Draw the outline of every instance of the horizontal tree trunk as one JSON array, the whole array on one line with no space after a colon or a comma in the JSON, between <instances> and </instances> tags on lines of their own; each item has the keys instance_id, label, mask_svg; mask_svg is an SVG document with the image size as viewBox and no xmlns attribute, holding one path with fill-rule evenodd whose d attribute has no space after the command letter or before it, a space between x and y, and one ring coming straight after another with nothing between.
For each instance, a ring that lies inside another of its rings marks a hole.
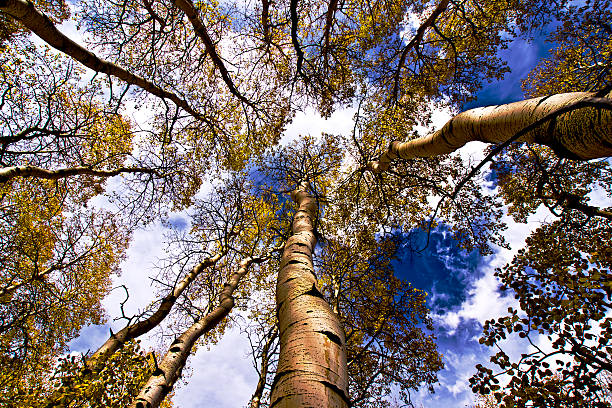
<instances>
[{"instance_id":1,"label":"horizontal tree trunk","mask_svg":"<svg viewBox=\"0 0 612 408\"><path fill-rule=\"evenodd\" d=\"M560 157L581 160L608 157L612 155L612 101L610 92L603 98L597 97L592 93L575 92L536 98L507 104L472 109L458 114L444 125L441 129L427 136L404 142L394 141L387 151L377 161L369 163L368 168L375 172L385 171L394 158L410 159L418 157L429 157L451 153L472 141L478 141L497 144L511 141L536 143L548 146Z\"/></svg>"}]
</instances>

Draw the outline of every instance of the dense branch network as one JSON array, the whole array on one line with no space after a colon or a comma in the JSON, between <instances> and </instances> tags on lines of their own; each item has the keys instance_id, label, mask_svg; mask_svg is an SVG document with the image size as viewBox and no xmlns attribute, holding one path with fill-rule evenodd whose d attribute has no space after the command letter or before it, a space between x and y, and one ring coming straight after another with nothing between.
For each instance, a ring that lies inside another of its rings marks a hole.
<instances>
[{"instance_id":1,"label":"dense branch network","mask_svg":"<svg viewBox=\"0 0 612 408\"><path fill-rule=\"evenodd\" d=\"M208 120L190 106L188 102L175 94L159 87L153 83L118 66L108 61L101 59L60 32L47 16L38 11L31 2L23 0L3 0L0 4L0 10L15 18L22 23L34 33L50 45L73 58L94 71L114 76L130 84L135 85L156 96L170 100L195 117L204 120Z\"/></svg>"},{"instance_id":2,"label":"dense branch network","mask_svg":"<svg viewBox=\"0 0 612 408\"><path fill-rule=\"evenodd\" d=\"M63 2L0 0L0 121L0 279L0 403L63 405L159 407L174 387L196 345L215 342L235 321L228 318L236 305L253 305L276 284L276 304L261 316L256 354L259 379L250 406L384 406L395 386L407 404L412 390L433 385L443 364L433 340L424 292L395 277L390 265L397 243L417 229L446 223L463 246L491 252L490 243L503 245L504 211L522 223L543 204L555 219L534 232L512 263L496 272L506 288L515 291L522 310L486 323L482 343L493 347L512 332L532 343L536 350L513 363L503 349L492 359L500 374L480 365L471 385L479 393L493 392L498 403L536 404L601 402L600 372L609 372L610 317L610 208L588 201L595 190L608 198L612 177L606 158L612 155L609 1L594 1L581 5L560 1L553 13L545 2L411 1L263 0L258 4L148 0L80 3L77 24L85 26L95 54L57 29L70 8ZM174 226L180 255L168 250L169 264L155 281L163 288L157 303L128 319L128 323L80 363L60 356L85 323L103 324L102 300L121 264L133 229L151 222L173 223L172 210L185 210L189 226ZM534 99L465 111L428 136L410 139L416 126L430 121L433 104L457 107L474 96L484 80L500 79L506 70L499 53L513 35L527 35L553 18L564 23L554 32L561 46L533 72L525 86ZM274 147L298 109L315 104L323 116L354 102L359 92L360 108L352 135L301 136L289 149ZM472 140L493 144L483 161L471 169L452 153ZM143 354L136 341L155 329L174 340L163 354ZM498 191L486 194L476 177L490 163ZM423 14L412 38L405 42L406 18L412 12ZM540 334L551 336L553 352L534 346ZM30 41L20 23L61 54ZM573 357L574 363L561 362L556 376L550 363L556 356ZM272 243L286 239L281 259L273 259ZM131 85L156 98L131 99ZM96 72L88 83L73 60ZM496 381L503 374L512 378L504 390ZM431 196L442 197L437 209L431 208ZM118 174L116 191L106 182ZM389 143L378 161L368 162ZM118 93L113 76L124 84ZM315 247L323 254L313 260Z\"/></svg>"}]
</instances>

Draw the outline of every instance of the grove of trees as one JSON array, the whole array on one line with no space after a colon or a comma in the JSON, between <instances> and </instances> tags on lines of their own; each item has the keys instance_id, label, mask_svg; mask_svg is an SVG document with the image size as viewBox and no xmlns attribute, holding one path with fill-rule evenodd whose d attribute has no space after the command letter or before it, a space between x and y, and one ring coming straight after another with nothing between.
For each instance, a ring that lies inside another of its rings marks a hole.
<instances>
[{"instance_id":1,"label":"grove of trees","mask_svg":"<svg viewBox=\"0 0 612 408\"><path fill-rule=\"evenodd\" d=\"M491 359L475 366L470 385L486 405L505 407L611 407L612 343L612 209L604 204L612 193L612 0L523 0L288 0L195 1L191 0L0 0L0 407L170 407L172 391L196 349L221 341L226 330L238 327L251 342L258 378L249 407L389 407L397 401L411 407L415 391L433 388L443 367L425 292L396 276L392 263L413 232L447 228L462 248L489 254L505 246L506 222L524 223L538 211L547 211L547 221L534 230L511 262L496 272L501 291L515 297L519 307L484 323L481 344L491 347ZM139 315L107 316L100 302L109 294L134 232L156 222L168 227L166 255L155 274L157 300ZM521 83L526 100L461 112L485 83L501 79L508 70L501 52L515 39L531 40L548 34L552 50ZM312 135L305 128L296 140L287 140L284 132L298 112L313 109L324 118L341 108L355 109L352 133ZM68 344L83 327L119 317L126 325L87 355L68 354ZM473 140L488 143L482 162L467 164L456 151ZM419 137L416 127L431 125L432 114L443 107L456 115L441 128ZM513 337L530 351L518 358L504 350L504 340ZM156 350L142 349L140 339L156 330L163 335ZM172 224L170 214L179 212L190 218L188 229ZM485 177L495 188L482 188Z\"/></svg>"}]
</instances>

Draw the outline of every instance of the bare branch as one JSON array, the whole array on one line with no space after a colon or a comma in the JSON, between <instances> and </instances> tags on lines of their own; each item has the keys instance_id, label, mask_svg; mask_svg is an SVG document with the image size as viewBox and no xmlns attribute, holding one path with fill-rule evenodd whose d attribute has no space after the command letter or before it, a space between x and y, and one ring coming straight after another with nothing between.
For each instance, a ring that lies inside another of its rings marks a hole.
<instances>
[{"instance_id":1,"label":"bare branch","mask_svg":"<svg viewBox=\"0 0 612 408\"><path fill-rule=\"evenodd\" d=\"M190 0L173 0L174 4L178 6L185 14L191 23L196 33L203 43L214 64L220 72L223 80L229 88L230 92L240 100L250 106L254 108L254 105L245 97L239 92L232 80L227 69L215 48L213 41L199 16L198 10Z\"/></svg>"},{"instance_id":2,"label":"bare branch","mask_svg":"<svg viewBox=\"0 0 612 408\"><path fill-rule=\"evenodd\" d=\"M296 52L297 56L296 70L298 75L302 76L306 80L308 79L302 71L302 67L304 59L304 53L299 42L298 33L298 26L299 20L297 8L298 4L298 0L291 0L290 3L291 29L291 33L292 43Z\"/></svg>"},{"instance_id":3,"label":"bare branch","mask_svg":"<svg viewBox=\"0 0 612 408\"><path fill-rule=\"evenodd\" d=\"M102 59L78 44L60 32L46 15L37 10L31 2L24 0L0 0L0 10L16 19L51 46L76 60L94 71L114 76L130 84L135 85L158 97L170 100L193 116L208 123L207 119L190 106L188 102L173 93L163 89L148 80L133 73L111 62Z\"/></svg>"},{"instance_id":4,"label":"bare branch","mask_svg":"<svg viewBox=\"0 0 612 408\"><path fill-rule=\"evenodd\" d=\"M225 285L219 297L219 305L212 310L190 327L174 341L170 348L161 361L158 368L143 387L131 407L136 408L144 405L153 408L157 407L171 390L174 384L179 377L195 343L200 337L211 330L229 314L234 305L233 294L241 280L246 274L251 264L265 261L269 255L259 258L246 258L241 261L239 269L233 273L229 280Z\"/></svg>"}]
</instances>

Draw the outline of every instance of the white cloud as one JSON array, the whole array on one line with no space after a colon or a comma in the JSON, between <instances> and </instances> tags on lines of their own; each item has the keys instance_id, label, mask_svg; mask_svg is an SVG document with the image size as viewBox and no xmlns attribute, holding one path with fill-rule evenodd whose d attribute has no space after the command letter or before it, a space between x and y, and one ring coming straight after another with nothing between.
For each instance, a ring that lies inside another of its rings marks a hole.
<instances>
[{"instance_id":1,"label":"white cloud","mask_svg":"<svg viewBox=\"0 0 612 408\"><path fill-rule=\"evenodd\" d=\"M462 320L474 319L482 323L489 319L500 316L507 312L509 306L517 307L515 299L510 297L502 297L497 289L499 282L493 275L493 268L487 268L485 275L476 281L468 293L468 297L458 310L448 312L443 315L436 316L436 320L442 324L445 328L452 330L456 330Z\"/></svg>"},{"instance_id":2,"label":"white cloud","mask_svg":"<svg viewBox=\"0 0 612 408\"><path fill-rule=\"evenodd\" d=\"M300 135L310 135L318 138L322 133L326 133L338 135L348 135L353 131L355 109L351 107L342 109L338 109L327 119L320 117L312 107L303 112L298 112L286 129L281 140L281 144L286 146L293 141L298 139Z\"/></svg>"},{"instance_id":3,"label":"white cloud","mask_svg":"<svg viewBox=\"0 0 612 408\"><path fill-rule=\"evenodd\" d=\"M218 344L214 346L209 350L203 347L190 357L188 365L193 374L186 379L186 383L177 389L173 401L177 407L186 408L202 408L206 407L231 408L244 406L248 403L257 383L257 374L247 353L251 350L248 341L236 328L227 331Z\"/></svg>"},{"instance_id":4,"label":"white cloud","mask_svg":"<svg viewBox=\"0 0 612 408\"><path fill-rule=\"evenodd\" d=\"M96 326L88 326L81 329L79 336L70 342L69 346L71 351L85 352L94 351L108 339L111 329L116 332L122 329L128 322L124 319L118 319L124 313L126 317L136 316L145 311L150 304L158 298L157 293L150 278L155 275L155 266L159 259L163 258L165 245L162 238L166 229L159 224L154 224L145 229L139 229L134 232L130 246L127 251L127 258L121 265L122 274L113 278L112 286L114 289L103 299L102 303L108 318L106 325ZM141 338L144 347L157 347L155 331ZM123 301L123 311L121 309Z\"/></svg>"},{"instance_id":5,"label":"white cloud","mask_svg":"<svg viewBox=\"0 0 612 408\"><path fill-rule=\"evenodd\" d=\"M495 254L488 258L488 262L480 264L482 276L474 282L468 292L465 301L455 309L433 317L448 337L456 335L461 325L476 321L482 324L487 320L499 317L507 314L507 307L512 307L520 310L518 302L513 296L502 296L497 288L500 283L494 275L495 269L503 266L510 261L519 249L523 247L527 236L549 217L548 209L540 208L536 213L529 217L526 224L515 223L508 215L503 218L509 227L504 234L511 247L510 251L499 247ZM473 344L451 350L443 350L446 367L439 375L441 393L443 397L438 398L438 403L428 404L432 407L446 407L452 401L452 406L463 406L475 403L467 381L475 372L474 366L478 363L491 366L487 359L490 354L495 354L496 350L481 348L475 344L480 334L471 338ZM500 347L514 360L529 350L529 345L511 336L506 340L500 342ZM536 343L543 348L549 348L550 341L544 336L539 336ZM501 377L502 383L508 379Z\"/></svg>"},{"instance_id":6,"label":"white cloud","mask_svg":"<svg viewBox=\"0 0 612 408\"><path fill-rule=\"evenodd\" d=\"M161 258L165 256L164 250L165 246L163 236L166 229L157 223L144 229L140 229L135 231L129 248L127 252L127 259L120 265L123 273L113 280L113 286L125 285L129 293L129 298L123 307L127 316L139 313L157 298L150 276L155 275L155 266ZM121 316L121 302L125 300L125 290L115 289L103 301L104 306L110 316ZM114 322L110 326L122 328L125 322Z\"/></svg>"}]
</instances>

